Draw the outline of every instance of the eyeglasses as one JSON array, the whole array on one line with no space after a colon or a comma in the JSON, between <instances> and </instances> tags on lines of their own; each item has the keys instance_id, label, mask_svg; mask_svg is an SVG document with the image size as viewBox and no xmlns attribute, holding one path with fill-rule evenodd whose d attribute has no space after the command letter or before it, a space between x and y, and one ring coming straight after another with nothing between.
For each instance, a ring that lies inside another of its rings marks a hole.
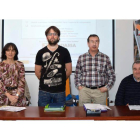
<instances>
[{"instance_id":1,"label":"eyeglasses","mask_svg":"<svg viewBox=\"0 0 140 140\"><path fill-rule=\"evenodd\" d=\"M97 41L89 40L89 43L93 43L91 44L95 43L95 44L99 43L98 39Z\"/></svg>"},{"instance_id":2,"label":"eyeglasses","mask_svg":"<svg viewBox=\"0 0 140 140\"><path fill-rule=\"evenodd\" d=\"M56 36L59 34L55 33L48 33L47 36L53 36L51 35Z\"/></svg>"}]
</instances>

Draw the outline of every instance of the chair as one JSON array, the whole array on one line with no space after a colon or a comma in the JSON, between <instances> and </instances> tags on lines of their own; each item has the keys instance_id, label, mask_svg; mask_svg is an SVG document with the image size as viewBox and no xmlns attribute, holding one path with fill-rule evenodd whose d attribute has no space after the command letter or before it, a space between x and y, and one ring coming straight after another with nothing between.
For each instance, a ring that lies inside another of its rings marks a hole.
<instances>
[{"instance_id":1,"label":"chair","mask_svg":"<svg viewBox=\"0 0 140 140\"><path fill-rule=\"evenodd\" d=\"M66 86L65 93L66 97L71 93L70 88L70 79L69 77L66 81Z\"/></svg>"},{"instance_id":2,"label":"chair","mask_svg":"<svg viewBox=\"0 0 140 140\"><path fill-rule=\"evenodd\" d=\"M66 88L65 92L66 98L66 106L77 106L77 102L79 99L79 95L72 95L71 92L70 83L70 79L69 77L66 81ZM77 98L77 96L78 96L78 97Z\"/></svg>"},{"instance_id":3,"label":"chair","mask_svg":"<svg viewBox=\"0 0 140 140\"><path fill-rule=\"evenodd\" d=\"M25 81L25 95L26 99L28 102L27 106L29 106L29 104L31 104L30 100L31 98L28 86L26 80Z\"/></svg>"},{"instance_id":4,"label":"chair","mask_svg":"<svg viewBox=\"0 0 140 140\"><path fill-rule=\"evenodd\" d=\"M109 104L109 94L107 90L106 102L107 107Z\"/></svg>"}]
</instances>

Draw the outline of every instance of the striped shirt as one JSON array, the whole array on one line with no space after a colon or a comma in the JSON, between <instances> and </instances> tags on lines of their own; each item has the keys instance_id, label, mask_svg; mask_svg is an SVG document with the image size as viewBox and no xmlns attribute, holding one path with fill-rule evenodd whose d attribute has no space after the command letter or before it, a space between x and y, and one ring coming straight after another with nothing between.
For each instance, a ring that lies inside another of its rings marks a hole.
<instances>
[{"instance_id":1,"label":"striped shirt","mask_svg":"<svg viewBox=\"0 0 140 140\"><path fill-rule=\"evenodd\" d=\"M116 95L115 101L115 105L118 106L127 105L125 104L134 105L140 105L140 82L137 82L135 78L134 79L133 74L132 74L128 76L123 79L120 84Z\"/></svg>"},{"instance_id":2,"label":"striped shirt","mask_svg":"<svg viewBox=\"0 0 140 140\"><path fill-rule=\"evenodd\" d=\"M75 74L75 85L78 89L78 85L79 86L98 87L104 85L106 85L106 87L109 91L113 85L116 79L116 77L113 68L112 68L110 60L108 56L98 51L98 52L94 57L89 54L91 53L88 52L84 54L79 56L79 58L77 62Z\"/></svg>"}]
</instances>

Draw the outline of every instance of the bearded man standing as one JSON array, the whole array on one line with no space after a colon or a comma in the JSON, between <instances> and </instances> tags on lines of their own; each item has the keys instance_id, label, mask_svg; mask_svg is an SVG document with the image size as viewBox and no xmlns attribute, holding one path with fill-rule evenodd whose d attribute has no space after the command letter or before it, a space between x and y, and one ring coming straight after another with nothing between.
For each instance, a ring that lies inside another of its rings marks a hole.
<instances>
[{"instance_id":1,"label":"bearded man standing","mask_svg":"<svg viewBox=\"0 0 140 140\"><path fill-rule=\"evenodd\" d=\"M55 103L65 103L65 90L66 80L70 75L72 71L72 64L71 57L69 51L65 48L59 45L58 44L58 43L60 39L60 31L57 27L53 26L50 26L45 32L45 33L48 43L49 44L40 50L38 52L36 56L35 67L35 73L37 77L40 81L39 88L39 93L38 106L44 106L52 102Z\"/></svg>"}]
</instances>

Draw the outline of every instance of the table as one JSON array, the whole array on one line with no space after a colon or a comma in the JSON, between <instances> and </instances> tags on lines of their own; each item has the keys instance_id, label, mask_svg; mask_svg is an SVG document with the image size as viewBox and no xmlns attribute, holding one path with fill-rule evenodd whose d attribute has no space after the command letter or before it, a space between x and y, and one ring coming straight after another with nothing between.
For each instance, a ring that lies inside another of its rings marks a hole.
<instances>
[{"instance_id":1,"label":"table","mask_svg":"<svg viewBox=\"0 0 140 140\"><path fill-rule=\"evenodd\" d=\"M131 110L131 112L127 106L111 106L109 107L113 110L109 110L106 112L101 113L101 115L99 116L90 116L86 117L86 113L83 107L77 107L79 106L73 107L66 107L66 108L65 112L44 112L44 107L30 106L25 110L23 110L19 112L12 112L4 111L0 111L0 120L140 120L140 111L137 111Z\"/></svg>"}]
</instances>

